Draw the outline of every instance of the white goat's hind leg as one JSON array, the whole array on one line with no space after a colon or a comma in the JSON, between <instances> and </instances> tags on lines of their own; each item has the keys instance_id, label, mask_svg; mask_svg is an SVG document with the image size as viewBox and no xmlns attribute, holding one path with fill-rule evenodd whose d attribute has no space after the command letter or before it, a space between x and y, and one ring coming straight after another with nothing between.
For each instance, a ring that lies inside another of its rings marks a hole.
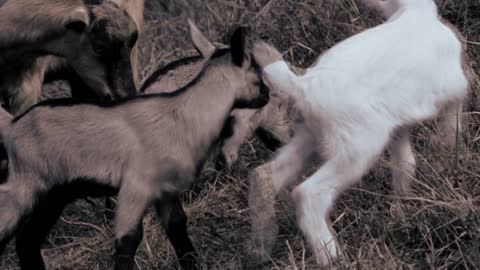
<instances>
[{"instance_id":1,"label":"white goat's hind leg","mask_svg":"<svg viewBox=\"0 0 480 270\"><path fill-rule=\"evenodd\" d=\"M437 126L439 133L437 138L439 139L440 143L444 144L448 146L453 149L456 143L457 133L461 134L462 124L461 120L462 106L462 102L452 102L442 111L437 121Z\"/></svg>"},{"instance_id":2,"label":"white goat's hind leg","mask_svg":"<svg viewBox=\"0 0 480 270\"><path fill-rule=\"evenodd\" d=\"M363 132L351 133L349 140L355 140L350 143L344 138L331 145L341 145L332 156L319 170L301 184L294 189L292 196L296 203L297 207L297 218L299 226L302 232L313 250L317 260L320 265L327 265L330 260L338 256L339 252L334 234L330 224L329 213L338 194L346 188L360 180L363 175L369 168L372 163L382 151L388 140L388 133L376 132L368 126L363 128Z\"/></svg>"},{"instance_id":3,"label":"white goat's hind leg","mask_svg":"<svg viewBox=\"0 0 480 270\"><path fill-rule=\"evenodd\" d=\"M299 179L301 175L302 170L315 153L312 149L314 145L314 139L303 128L299 128L289 144L280 149L277 157L272 161L257 168L250 174L249 181L249 200L250 216L252 229L249 249L249 253L257 259L264 260L268 259L277 237L278 229L276 221L274 205L276 196L281 189Z\"/></svg>"},{"instance_id":4,"label":"white goat's hind leg","mask_svg":"<svg viewBox=\"0 0 480 270\"><path fill-rule=\"evenodd\" d=\"M390 146L390 150L391 158L390 165L392 172L392 176L394 191L397 196L405 195L409 192L411 187L412 177L414 177L416 165L415 157L414 157L411 144L409 140L410 131L408 128L404 128L397 133L392 142Z\"/></svg>"}]
</instances>

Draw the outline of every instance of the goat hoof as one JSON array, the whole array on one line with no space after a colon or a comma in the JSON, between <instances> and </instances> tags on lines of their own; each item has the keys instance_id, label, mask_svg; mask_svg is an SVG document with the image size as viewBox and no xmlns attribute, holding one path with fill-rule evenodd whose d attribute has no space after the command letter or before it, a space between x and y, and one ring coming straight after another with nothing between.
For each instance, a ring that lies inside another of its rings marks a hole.
<instances>
[{"instance_id":1,"label":"goat hoof","mask_svg":"<svg viewBox=\"0 0 480 270\"><path fill-rule=\"evenodd\" d=\"M331 241L326 244L321 244L319 248L315 248L314 247L317 264L321 266L327 266L331 264L335 259L339 257L341 253L339 249L337 249L337 245L335 241Z\"/></svg>"},{"instance_id":2,"label":"goat hoof","mask_svg":"<svg viewBox=\"0 0 480 270\"><path fill-rule=\"evenodd\" d=\"M273 248L275 244L278 234L278 225L274 223L269 226L267 230L252 232L251 237L247 245L247 253L255 260L261 262L265 262L270 260Z\"/></svg>"}]
</instances>

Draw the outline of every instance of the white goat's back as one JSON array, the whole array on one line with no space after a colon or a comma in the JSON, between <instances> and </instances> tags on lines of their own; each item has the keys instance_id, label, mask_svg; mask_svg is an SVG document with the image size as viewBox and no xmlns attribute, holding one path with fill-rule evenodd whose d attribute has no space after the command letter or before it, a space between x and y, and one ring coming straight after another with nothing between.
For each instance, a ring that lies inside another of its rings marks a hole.
<instances>
[{"instance_id":1,"label":"white goat's back","mask_svg":"<svg viewBox=\"0 0 480 270\"><path fill-rule=\"evenodd\" d=\"M419 121L433 116L441 106L450 101L463 98L468 87L468 83L462 67L462 46L453 31L439 21L437 14L419 6L404 10L399 18L363 32L340 43L321 56L318 62L308 70L303 80L306 98L318 106L322 113L328 112L328 119L338 119L330 114L346 111L352 112L352 107L358 107L358 112L374 110L403 124Z\"/></svg>"}]
</instances>

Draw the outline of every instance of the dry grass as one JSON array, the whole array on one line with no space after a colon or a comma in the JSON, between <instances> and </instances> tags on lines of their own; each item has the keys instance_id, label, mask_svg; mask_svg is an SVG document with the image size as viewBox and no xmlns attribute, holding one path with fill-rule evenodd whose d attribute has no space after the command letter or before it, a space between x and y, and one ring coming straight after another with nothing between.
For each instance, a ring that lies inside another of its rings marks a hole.
<instances>
[{"instance_id":1,"label":"dry grass","mask_svg":"<svg viewBox=\"0 0 480 270\"><path fill-rule=\"evenodd\" d=\"M465 107L465 124L458 151L452 153L432 145L430 138L433 132L430 124L418 127L413 138L418 165L414 196L403 199L403 207L399 210L391 196L390 174L386 166L387 158L381 161L362 182L341 197L332 216L344 253L341 259L333 265L331 269L480 269L480 105L477 94L480 89L480 0L439 0L440 12L464 34L468 43L469 65L475 75L471 100ZM147 74L151 68L192 52L185 21L187 17L192 18L211 39L223 43L225 34L236 24L249 24L259 36L269 40L284 53L288 60L299 66L306 66L312 63L320 53L346 37L380 23L379 18L352 0L210 0L176 0L170 13L159 4L160 0L147 0L146 16L148 20L146 35L142 40L143 74ZM253 138L242 147L241 161L231 174L215 171L209 163L202 177L205 182L203 190L198 194L185 193L185 204L190 223L189 229L205 269L317 269L301 235L295 225L295 212L287 194L282 194L278 206L280 233L271 261L261 264L250 260L243 247L249 230L246 176L249 170L268 160L272 156ZM49 269L110 269L112 264L112 227L104 221L102 201L95 200L91 203L82 200L67 209L57 227L50 235L43 251ZM145 219L145 235L136 258L138 269L176 269L178 265L172 250L154 215L150 212ZM16 258L11 247L0 261L0 269L16 269Z\"/></svg>"}]
</instances>

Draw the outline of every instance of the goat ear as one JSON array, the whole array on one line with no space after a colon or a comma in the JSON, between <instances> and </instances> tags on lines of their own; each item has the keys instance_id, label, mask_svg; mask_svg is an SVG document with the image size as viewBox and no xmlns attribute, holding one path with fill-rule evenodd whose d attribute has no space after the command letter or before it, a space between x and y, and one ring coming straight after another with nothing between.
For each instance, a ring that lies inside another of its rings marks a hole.
<instances>
[{"instance_id":1,"label":"goat ear","mask_svg":"<svg viewBox=\"0 0 480 270\"><path fill-rule=\"evenodd\" d=\"M144 18L144 0L108 0L114 3L126 12L136 24L139 33L141 32L143 28Z\"/></svg>"},{"instance_id":2,"label":"goat ear","mask_svg":"<svg viewBox=\"0 0 480 270\"><path fill-rule=\"evenodd\" d=\"M86 8L87 7L81 7L72 11L67 17L64 23L66 29L68 30L72 30L78 33L82 33L89 26L90 22L89 14Z\"/></svg>"},{"instance_id":3,"label":"goat ear","mask_svg":"<svg viewBox=\"0 0 480 270\"><path fill-rule=\"evenodd\" d=\"M192 40L194 46L198 53L202 55L203 58L208 58L212 55L215 50L215 47L204 35L191 20L188 20L190 36Z\"/></svg>"},{"instance_id":4,"label":"goat ear","mask_svg":"<svg viewBox=\"0 0 480 270\"><path fill-rule=\"evenodd\" d=\"M246 53L246 36L248 31L248 27L242 26L236 29L233 34L230 40L230 46L232 57L233 62L238 66L242 66L245 59Z\"/></svg>"}]
</instances>

